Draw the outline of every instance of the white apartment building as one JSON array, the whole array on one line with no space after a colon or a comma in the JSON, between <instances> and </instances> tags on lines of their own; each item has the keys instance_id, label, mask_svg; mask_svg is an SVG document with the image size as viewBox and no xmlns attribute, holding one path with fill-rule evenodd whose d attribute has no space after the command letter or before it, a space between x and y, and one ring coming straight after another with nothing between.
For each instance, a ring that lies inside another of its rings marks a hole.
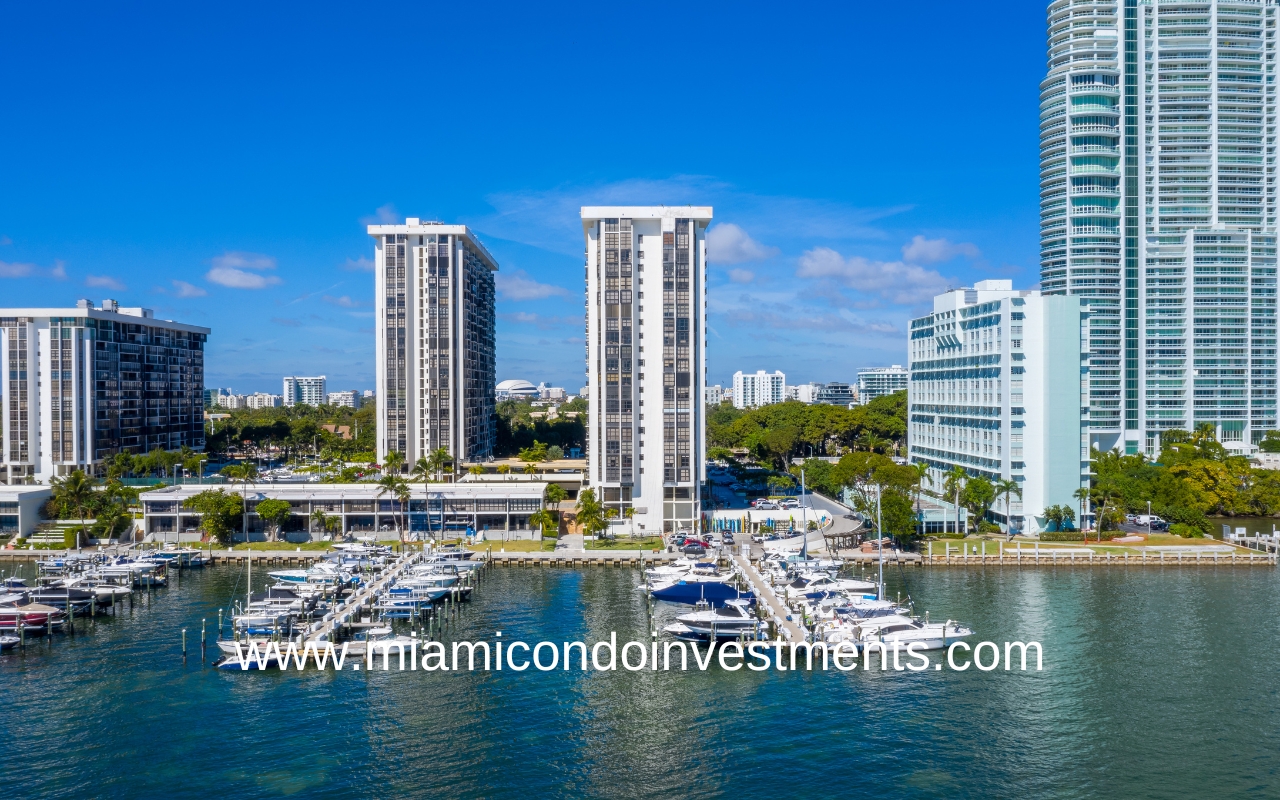
<instances>
[{"instance_id":1,"label":"white apartment building","mask_svg":"<svg viewBox=\"0 0 1280 800\"><path fill-rule=\"evenodd\" d=\"M0 308L0 413L4 414L0 444L0 483L45 483L79 469L91 474L101 473L103 461L120 452L143 453L156 449L204 448L205 438L203 419L204 347L210 329L156 318L149 308L122 308L113 300L105 300L98 309L88 300L80 300L75 308Z\"/></svg>"},{"instance_id":2,"label":"white apartment building","mask_svg":"<svg viewBox=\"0 0 1280 800\"><path fill-rule=\"evenodd\" d=\"M389 451L403 453L407 467L438 448L445 448L459 465L490 459L495 443L495 284L496 260L466 226L427 222L409 217L404 225L369 225L368 232L375 242L375 276L378 314L377 335L378 459L383 460Z\"/></svg>"},{"instance_id":3,"label":"white apartment building","mask_svg":"<svg viewBox=\"0 0 1280 800\"><path fill-rule=\"evenodd\" d=\"M857 374L858 378L856 397L858 403L865 405L875 398L908 389L909 371L901 366L896 364L889 367L870 368L859 370Z\"/></svg>"},{"instance_id":4,"label":"white apartment building","mask_svg":"<svg viewBox=\"0 0 1280 800\"><path fill-rule=\"evenodd\" d=\"M1087 383L1091 440L1097 447L1157 455L1161 431L1210 424L1227 447L1246 451L1277 425L1276 374L1276 0L1074 2L1059 0L1048 5L1048 73L1041 85L1041 285L1045 293L1077 295L1086 309L1090 355Z\"/></svg>"},{"instance_id":5,"label":"white apartment building","mask_svg":"<svg viewBox=\"0 0 1280 800\"><path fill-rule=\"evenodd\" d=\"M785 399L792 400L807 404L813 404L824 384L813 382L808 383L794 384L785 386Z\"/></svg>"},{"instance_id":6,"label":"white apartment building","mask_svg":"<svg viewBox=\"0 0 1280 800\"><path fill-rule=\"evenodd\" d=\"M217 397L217 405L222 408L233 409L247 408L247 398L245 395L231 394L219 394Z\"/></svg>"},{"instance_id":7,"label":"white apartment building","mask_svg":"<svg viewBox=\"0 0 1280 800\"><path fill-rule=\"evenodd\" d=\"M782 402L786 399L786 384L784 372L778 371L770 373L760 370L755 373L734 372L733 381L733 405L739 409L752 408Z\"/></svg>"},{"instance_id":8,"label":"white apartment building","mask_svg":"<svg viewBox=\"0 0 1280 800\"><path fill-rule=\"evenodd\" d=\"M362 399L358 392L352 390L350 391L329 392L327 396L327 403L332 406L355 408L359 409Z\"/></svg>"},{"instance_id":9,"label":"white apartment building","mask_svg":"<svg viewBox=\"0 0 1280 800\"><path fill-rule=\"evenodd\" d=\"M705 395L706 405L715 407L720 405L725 400L725 393L723 387L719 384L715 385L710 385L705 387Z\"/></svg>"},{"instance_id":10,"label":"white apartment building","mask_svg":"<svg viewBox=\"0 0 1280 800\"><path fill-rule=\"evenodd\" d=\"M634 525L649 532L695 529L700 517L700 485L705 479L705 231L713 216L711 207L655 206L651 207L582 207L581 214L585 242L587 370L589 395L587 481L608 507L634 509Z\"/></svg>"},{"instance_id":11,"label":"white apartment building","mask_svg":"<svg viewBox=\"0 0 1280 800\"><path fill-rule=\"evenodd\" d=\"M285 376L283 380L283 402L285 406L303 405L318 406L323 405L327 398L327 384L325 376L306 377L296 376Z\"/></svg>"},{"instance_id":12,"label":"white apartment building","mask_svg":"<svg viewBox=\"0 0 1280 800\"><path fill-rule=\"evenodd\" d=\"M250 409L259 409L264 408L279 407L283 405L283 399L281 395L275 395L268 393L258 392L243 398L243 406Z\"/></svg>"},{"instance_id":13,"label":"white apartment building","mask_svg":"<svg viewBox=\"0 0 1280 800\"><path fill-rule=\"evenodd\" d=\"M1053 505L1078 506L1073 493L1086 482L1088 467L1087 435L1078 384L1086 356L1079 298L1012 290L1011 280L989 280L935 297L933 314L911 321L909 347L909 459L929 465L932 490L941 491L947 472L957 465L973 476L1018 482L1022 498L1009 497L1011 527L1033 534L1044 529L1043 509ZM996 520L1005 521L1004 497L991 508Z\"/></svg>"}]
</instances>

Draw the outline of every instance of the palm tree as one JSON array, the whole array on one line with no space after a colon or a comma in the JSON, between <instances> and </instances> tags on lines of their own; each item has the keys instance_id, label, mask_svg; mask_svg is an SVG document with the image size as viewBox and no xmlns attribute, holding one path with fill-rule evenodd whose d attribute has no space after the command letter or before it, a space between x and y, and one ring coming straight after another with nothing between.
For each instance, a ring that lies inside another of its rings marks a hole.
<instances>
[{"instance_id":1,"label":"palm tree","mask_svg":"<svg viewBox=\"0 0 1280 800\"><path fill-rule=\"evenodd\" d=\"M310 517L311 525L313 531L317 530L323 534L328 528L328 518L323 509L317 508L311 512Z\"/></svg>"},{"instance_id":2,"label":"palm tree","mask_svg":"<svg viewBox=\"0 0 1280 800\"><path fill-rule=\"evenodd\" d=\"M486 472L483 466L477 464L470 467L468 469L469 474L476 476L482 475Z\"/></svg>"},{"instance_id":3,"label":"palm tree","mask_svg":"<svg viewBox=\"0 0 1280 800\"><path fill-rule=\"evenodd\" d=\"M453 461L446 448L441 447L433 450L427 459L432 471L439 479L443 472L444 467Z\"/></svg>"},{"instance_id":4,"label":"palm tree","mask_svg":"<svg viewBox=\"0 0 1280 800\"><path fill-rule=\"evenodd\" d=\"M55 479L53 490L53 495L64 507L69 506L75 508L81 523L81 527L76 536L76 549L81 547L81 534L87 534L84 524L84 508L93 500L95 480L86 476L82 470L76 470L69 475L61 479Z\"/></svg>"},{"instance_id":5,"label":"palm tree","mask_svg":"<svg viewBox=\"0 0 1280 800\"><path fill-rule=\"evenodd\" d=\"M409 491L407 482L401 477L394 473L384 474L377 482L379 489L377 493L378 498L388 495L401 504L401 514L407 502ZM398 537L403 544L404 538L401 529L400 518L393 513L393 517L396 521Z\"/></svg>"},{"instance_id":6,"label":"palm tree","mask_svg":"<svg viewBox=\"0 0 1280 800\"><path fill-rule=\"evenodd\" d=\"M635 511L634 507L629 506L624 508L622 512L623 517L628 520L630 538L634 538L634 517Z\"/></svg>"},{"instance_id":7,"label":"palm tree","mask_svg":"<svg viewBox=\"0 0 1280 800\"><path fill-rule=\"evenodd\" d=\"M558 518L556 514L549 509L545 508L531 515L529 519L529 524L535 524L539 527L539 536L545 536L544 532L546 528L555 527L558 525Z\"/></svg>"},{"instance_id":8,"label":"palm tree","mask_svg":"<svg viewBox=\"0 0 1280 800\"><path fill-rule=\"evenodd\" d=\"M240 462L223 468L222 473L234 481L241 483L242 487L242 503L243 507L242 518L242 526L245 538L246 548L249 544L249 537L247 527L248 521L247 498L247 486L255 483L258 478L258 470L257 465L251 462Z\"/></svg>"},{"instance_id":9,"label":"palm tree","mask_svg":"<svg viewBox=\"0 0 1280 800\"><path fill-rule=\"evenodd\" d=\"M1085 529L1085 517L1089 509L1089 502L1091 498L1091 489L1083 485L1073 493L1073 497L1080 502L1081 516L1080 514L1081 530Z\"/></svg>"},{"instance_id":10,"label":"palm tree","mask_svg":"<svg viewBox=\"0 0 1280 800\"><path fill-rule=\"evenodd\" d=\"M1000 479L996 482L994 486L997 498L1003 496L1005 501L1006 515L1006 532L1011 538L1013 531L1011 524L1010 509L1010 494L1022 499L1021 486L1017 481Z\"/></svg>"},{"instance_id":11,"label":"palm tree","mask_svg":"<svg viewBox=\"0 0 1280 800\"><path fill-rule=\"evenodd\" d=\"M504 476L504 480L506 475L510 474L511 470L511 465L505 463L497 466L497 473Z\"/></svg>"},{"instance_id":12,"label":"palm tree","mask_svg":"<svg viewBox=\"0 0 1280 800\"><path fill-rule=\"evenodd\" d=\"M383 465L383 473L392 473L399 474L405 462L405 458L404 454L398 451L389 451L385 457Z\"/></svg>"},{"instance_id":13,"label":"palm tree","mask_svg":"<svg viewBox=\"0 0 1280 800\"><path fill-rule=\"evenodd\" d=\"M869 431L862 436L860 441L862 445L868 452L883 451L891 442Z\"/></svg>"},{"instance_id":14,"label":"palm tree","mask_svg":"<svg viewBox=\"0 0 1280 800\"><path fill-rule=\"evenodd\" d=\"M918 534L923 538L923 521L921 511L921 498L922 488L925 483L932 485L932 479L929 473L930 468L928 464L923 462L916 462L909 465L916 472L912 482L915 496L916 513L921 529Z\"/></svg>"},{"instance_id":15,"label":"palm tree","mask_svg":"<svg viewBox=\"0 0 1280 800\"><path fill-rule=\"evenodd\" d=\"M435 467L429 459L425 457L419 457L413 466L410 476L411 482L420 482L426 485L435 471Z\"/></svg>"},{"instance_id":16,"label":"palm tree","mask_svg":"<svg viewBox=\"0 0 1280 800\"><path fill-rule=\"evenodd\" d=\"M968 476L967 470L957 465L945 474L944 489L947 494L954 496L956 512L956 532L961 534L960 513L960 493Z\"/></svg>"},{"instance_id":17,"label":"palm tree","mask_svg":"<svg viewBox=\"0 0 1280 800\"><path fill-rule=\"evenodd\" d=\"M537 466L533 463L526 463L522 470L523 474L532 475L537 473Z\"/></svg>"}]
</instances>

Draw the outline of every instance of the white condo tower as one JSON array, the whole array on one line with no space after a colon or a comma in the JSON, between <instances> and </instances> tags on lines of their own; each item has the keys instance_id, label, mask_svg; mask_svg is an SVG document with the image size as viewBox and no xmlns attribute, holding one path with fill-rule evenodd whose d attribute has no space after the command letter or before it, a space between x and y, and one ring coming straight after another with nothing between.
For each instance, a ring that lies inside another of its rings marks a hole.
<instances>
[{"instance_id":1,"label":"white condo tower","mask_svg":"<svg viewBox=\"0 0 1280 800\"><path fill-rule=\"evenodd\" d=\"M608 507L617 509L619 525L633 524L647 533L696 529L700 515L700 486L705 478L705 231L713 216L711 207L582 207L581 214L585 241L587 373L589 387L588 468L586 482ZM624 510L634 508L634 519L627 523Z\"/></svg>"},{"instance_id":2,"label":"white condo tower","mask_svg":"<svg viewBox=\"0 0 1280 800\"><path fill-rule=\"evenodd\" d=\"M1085 311L1089 358L1081 377L1082 402L1089 407L1083 444L1156 455L1162 430L1211 424L1227 448L1245 450L1276 426L1276 231L1275 102L1276 0L1114 0L1107 2L1059 0L1048 5L1048 74L1041 86L1042 291L1079 296Z\"/></svg>"}]
</instances>

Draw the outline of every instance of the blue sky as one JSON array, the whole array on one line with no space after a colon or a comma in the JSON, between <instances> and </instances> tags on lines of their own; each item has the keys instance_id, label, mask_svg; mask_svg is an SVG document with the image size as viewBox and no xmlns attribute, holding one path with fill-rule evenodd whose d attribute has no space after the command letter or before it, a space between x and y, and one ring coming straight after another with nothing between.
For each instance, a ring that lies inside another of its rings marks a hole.
<instances>
[{"instance_id":1,"label":"blue sky","mask_svg":"<svg viewBox=\"0 0 1280 800\"><path fill-rule=\"evenodd\" d=\"M852 380L858 367L905 363L907 322L939 291L986 278L1011 278L1020 289L1037 284L1038 85L1044 71L1044 4L1022 2L960 3L418 4L5 4L0 18L0 306L61 306L83 296L151 307L161 316L211 326L206 384L278 392L283 374L328 374L331 388L373 388L372 248L364 224L413 216L470 224L499 260L498 376L579 388L583 381L581 204L697 204L715 206L708 285L710 382L727 383L734 370L784 369L789 381Z\"/></svg>"}]
</instances>

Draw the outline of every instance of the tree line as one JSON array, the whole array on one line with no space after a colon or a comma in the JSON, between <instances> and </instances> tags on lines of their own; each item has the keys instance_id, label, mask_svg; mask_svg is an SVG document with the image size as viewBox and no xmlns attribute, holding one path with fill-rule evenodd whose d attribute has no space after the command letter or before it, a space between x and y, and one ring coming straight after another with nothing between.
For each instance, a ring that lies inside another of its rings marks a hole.
<instances>
[{"instance_id":1,"label":"tree line","mask_svg":"<svg viewBox=\"0 0 1280 800\"><path fill-rule=\"evenodd\" d=\"M879 453L900 452L906 439L907 392L902 391L873 399L868 405L849 407L788 401L750 409L738 409L726 402L710 410L707 416L708 453L714 458L745 449L751 457L778 470L785 470L793 457L834 456L856 449Z\"/></svg>"},{"instance_id":2,"label":"tree line","mask_svg":"<svg viewBox=\"0 0 1280 800\"><path fill-rule=\"evenodd\" d=\"M221 458L233 455L244 456L277 449L286 461L303 454L310 455L314 450L324 459L372 462L376 460L376 435L377 419L374 401L367 399L360 409L328 405L316 406L300 405L255 409L210 409L230 414L230 419L210 420L206 427L206 451ZM350 440L323 428L325 424L349 427Z\"/></svg>"}]
</instances>

